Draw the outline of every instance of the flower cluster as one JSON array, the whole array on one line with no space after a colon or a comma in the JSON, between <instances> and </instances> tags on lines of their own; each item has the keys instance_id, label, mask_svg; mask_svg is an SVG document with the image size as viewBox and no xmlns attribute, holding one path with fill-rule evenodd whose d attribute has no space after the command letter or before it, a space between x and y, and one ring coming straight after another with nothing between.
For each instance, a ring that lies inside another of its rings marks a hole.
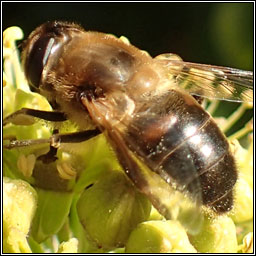
<instances>
[{"instance_id":1,"label":"flower cluster","mask_svg":"<svg viewBox=\"0 0 256 256\"><path fill-rule=\"evenodd\" d=\"M167 220L154 209L148 199L135 188L127 178L121 168L103 136L83 143L65 146L63 144L58 152L58 161L48 164L35 160L38 156L48 151L49 145L43 144L9 150L4 149L3 158L4 185L3 190L3 248L5 253L47 253L52 252L61 253L118 252L141 253L193 253L200 252L221 253L252 252L253 204L253 157L252 120L245 127L234 133L228 138L239 169L239 177L235 190L235 199L234 208L228 215L212 216L205 214L200 231L191 235L180 220ZM44 97L30 91L21 68L18 51L14 42L23 38L21 29L17 27L11 27L4 31L3 50L4 57L3 92L3 114L6 116L23 107L44 110L51 110L51 106ZM8 143L14 139L22 140L27 139L50 138L53 128L47 123L42 124L33 119L18 121L18 125L6 125L3 130L4 143ZM247 104L242 104L233 114L226 118L215 119L225 133L242 116L245 110L251 107ZM218 102L212 102L206 109L214 115ZM76 129L67 121L63 129L68 132ZM246 146L242 147L237 139L246 138ZM127 38L120 38L128 43Z\"/></svg>"}]
</instances>

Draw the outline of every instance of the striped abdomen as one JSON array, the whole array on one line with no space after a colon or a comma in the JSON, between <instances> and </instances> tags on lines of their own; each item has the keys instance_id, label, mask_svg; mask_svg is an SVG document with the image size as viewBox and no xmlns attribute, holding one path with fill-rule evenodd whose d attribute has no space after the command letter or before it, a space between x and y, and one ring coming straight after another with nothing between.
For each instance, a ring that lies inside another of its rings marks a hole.
<instances>
[{"instance_id":1,"label":"striped abdomen","mask_svg":"<svg viewBox=\"0 0 256 256\"><path fill-rule=\"evenodd\" d=\"M131 150L141 157L150 169L156 172L170 184L175 184L180 191L185 188L194 196L198 196L202 198L202 203L209 206L214 210L219 213L228 211L232 208L233 200L232 190L237 178L237 173L234 159L229 150L229 146L227 140L213 120L191 96L172 89L169 93L156 99L154 103L151 102L151 106L144 106L138 112L135 119L129 126L126 138Z\"/></svg>"}]
</instances>

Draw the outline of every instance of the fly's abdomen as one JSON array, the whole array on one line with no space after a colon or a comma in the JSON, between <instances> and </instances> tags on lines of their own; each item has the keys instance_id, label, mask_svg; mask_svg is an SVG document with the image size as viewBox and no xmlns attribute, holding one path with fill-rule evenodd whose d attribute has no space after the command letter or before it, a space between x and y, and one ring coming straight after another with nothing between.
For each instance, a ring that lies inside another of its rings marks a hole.
<instances>
[{"instance_id":1,"label":"fly's abdomen","mask_svg":"<svg viewBox=\"0 0 256 256\"><path fill-rule=\"evenodd\" d=\"M143 159L149 168L157 173L170 184L182 190L186 189L192 196L196 198L200 197L204 205L207 205L215 211L219 213L228 211L232 208L233 200L232 190L237 178L237 173L233 157L230 152L228 142L213 120L191 96L172 90L169 94L158 99L158 104L154 104L154 109L152 108L146 112L139 112L135 121L130 125L127 136L132 150Z\"/></svg>"},{"instance_id":2,"label":"fly's abdomen","mask_svg":"<svg viewBox=\"0 0 256 256\"><path fill-rule=\"evenodd\" d=\"M162 171L181 186L185 186L191 194L201 192L203 204L208 205L216 211L221 212L229 211L232 207L233 202L232 189L236 181L237 177L236 169L233 157L230 153L228 143L223 135L219 130L217 126L212 119L210 119L204 123L203 126L197 129L194 134L189 137L184 139L180 144L171 150L167 150L166 154L155 161L158 161L159 169L156 171ZM200 189L195 189L198 181L200 185Z\"/></svg>"}]
</instances>

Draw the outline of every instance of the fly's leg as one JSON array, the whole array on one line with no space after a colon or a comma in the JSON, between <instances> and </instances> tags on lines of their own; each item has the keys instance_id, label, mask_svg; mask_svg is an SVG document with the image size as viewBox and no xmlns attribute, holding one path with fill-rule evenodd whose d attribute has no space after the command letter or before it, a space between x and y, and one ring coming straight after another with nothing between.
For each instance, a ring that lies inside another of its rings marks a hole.
<instances>
[{"instance_id":1,"label":"fly's leg","mask_svg":"<svg viewBox=\"0 0 256 256\"><path fill-rule=\"evenodd\" d=\"M72 133L64 134L58 134L58 130L55 130L53 135L50 138L46 139L24 140L11 140L9 144L2 146L7 149L30 146L43 144L45 143L50 144L50 150L45 154L38 157L38 161L39 159L45 163L49 163L54 161L58 158L56 156L58 148L59 148L61 143L77 143L81 142L86 141L100 134L102 132L98 129L93 129L95 130L89 130Z\"/></svg>"},{"instance_id":2,"label":"fly's leg","mask_svg":"<svg viewBox=\"0 0 256 256\"><path fill-rule=\"evenodd\" d=\"M10 139L10 143L2 147L9 149L30 146L35 145L46 144L44 143L50 144L50 148L47 153L37 158L45 163L49 163L56 160L57 151L61 143L77 143L85 141L100 134L101 130L95 129L93 130L89 130L72 133L66 134L59 134L58 130L54 130L53 134L50 138L46 139L24 140L20 140ZM36 110L27 108L23 108L19 110L8 116L3 120L3 126L4 126L10 123L17 125L31 125L36 121L35 118L37 118L48 121L55 122L62 122L68 120L64 113L55 111L48 111Z\"/></svg>"},{"instance_id":3,"label":"fly's leg","mask_svg":"<svg viewBox=\"0 0 256 256\"><path fill-rule=\"evenodd\" d=\"M58 129L55 129L53 132L53 136L50 138L53 138L50 143L50 147L49 151L45 154L41 155L36 159L42 161L43 163L48 164L57 160L58 159L57 155L57 151L59 147L60 143L59 141L55 140L54 135L57 135L59 133Z\"/></svg>"},{"instance_id":4,"label":"fly's leg","mask_svg":"<svg viewBox=\"0 0 256 256\"><path fill-rule=\"evenodd\" d=\"M42 119L47 121L58 122L62 122L67 120L67 118L64 113L55 111L46 111L31 109L27 108L23 108L6 117L3 121L3 126L4 126L10 123L17 125L30 125L34 123L36 118Z\"/></svg>"}]
</instances>

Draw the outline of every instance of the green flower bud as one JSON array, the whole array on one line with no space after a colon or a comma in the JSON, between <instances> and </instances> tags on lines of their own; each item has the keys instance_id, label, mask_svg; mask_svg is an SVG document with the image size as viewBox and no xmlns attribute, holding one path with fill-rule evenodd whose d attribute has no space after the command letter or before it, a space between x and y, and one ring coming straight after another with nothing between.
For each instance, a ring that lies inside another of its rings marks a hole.
<instances>
[{"instance_id":1,"label":"green flower bud","mask_svg":"<svg viewBox=\"0 0 256 256\"><path fill-rule=\"evenodd\" d=\"M178 221L149 221L139 224L138 226L131 234L126 245L126 253L196 253L195 249L190 243L187 235L185 230Z\"/></svg>"},{"instance_id":2,"label":"green flower bud","mask_svg":"<svg viewBox=\"0 0 256 256\"><path fill-rule=\"evenodd\" d=\"M130 233L140 222L144 221L149 217L151 205L147 199L142 194L138 192L126 177L124 173L120 171L114 171L108 173L98 181L91 187L85 190L82 194L77 205L78 215L85 230L88 234L91 240L93 240L100 248L111 249L114 247L120 247L124 245Z\"/></svg>"},{"instance_id":3,"label":"green flower bud","mask_svg":"<svg viewBox=\"0 0 256 256\"><path fill-rule=\"evenodd\" d=\"M50 236L55 234L61 229L65 222L68 216L73 197L73 193L63 192L54 191L50 190L37 189L38 195L38 207L33 223L32 227L31 234L34 240L40 243L45 240Z\"/></svg>"},{"instance_id":4,"label":"green flower bud","mask_svg":"<svg viewBox=\"0 0 256 256\"><path fill-rule=\"evenodd\" d=\"M212 219L210 218L207 219L205 218L202 229L198 234L190 237L191 242L199 252L206 253L233 253L237 252L237 247L236 228L231 218L224 216L220 216Z\"/></svg>"},{"instance_id":5,"label":"green flower bud","mask_svg":"<svg viewBox=\"0 0 256 256\"><path fill-rule=\"evenodd\" d=\"M35 191L27 182L20 180L12 180L4 176L3 185L3 241L4 252L21 253L21 252L26 253L31 252L29 247L27 243L26 237L30 229L30 226L36 210L37 206L37 195Z\"/></svg>"}]
</instances>

